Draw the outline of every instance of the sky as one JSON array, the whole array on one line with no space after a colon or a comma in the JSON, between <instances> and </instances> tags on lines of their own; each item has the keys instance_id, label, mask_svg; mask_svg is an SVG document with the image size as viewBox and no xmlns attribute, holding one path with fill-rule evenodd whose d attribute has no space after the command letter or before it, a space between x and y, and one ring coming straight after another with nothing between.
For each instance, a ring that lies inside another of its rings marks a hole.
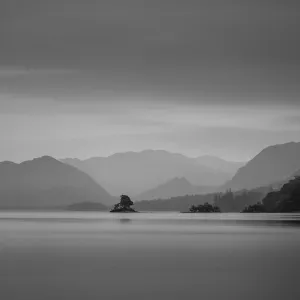
<instances>
[{"instance_id":1,"label":"sky","mask_svg":"<svg viewBox=\"0 0 300 300\"><path fill-rule=\"evenodd\" d=\"M265 147L274 144L300 140L300 2L290 0L128 0L0 0L0 160L20 161L47 154L58 158L69 157L87 158L93 156L105 156L124 151L140 151L146 149L163 149L194 157L207 154L214 155L230 160L243 161L250 159Z\"/></svg>"}]
</instances>

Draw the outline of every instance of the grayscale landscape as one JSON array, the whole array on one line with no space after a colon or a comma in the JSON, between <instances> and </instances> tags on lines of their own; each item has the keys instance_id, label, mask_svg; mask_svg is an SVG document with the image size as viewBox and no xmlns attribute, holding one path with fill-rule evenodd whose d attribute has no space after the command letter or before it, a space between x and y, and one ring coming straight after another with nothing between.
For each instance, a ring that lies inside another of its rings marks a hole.
<instances>
[{"instance_id":1,"label":"grayscale landscape","mask_svg":"<svg viewBox=\"0 0 300 300\"><path fill-rule=\"evenodd\" d=\"M298 274L300 265L300 2L291 0L8 0L0 0L0 300L191 300L299 300Z\"/></svg>"}]
</instances>

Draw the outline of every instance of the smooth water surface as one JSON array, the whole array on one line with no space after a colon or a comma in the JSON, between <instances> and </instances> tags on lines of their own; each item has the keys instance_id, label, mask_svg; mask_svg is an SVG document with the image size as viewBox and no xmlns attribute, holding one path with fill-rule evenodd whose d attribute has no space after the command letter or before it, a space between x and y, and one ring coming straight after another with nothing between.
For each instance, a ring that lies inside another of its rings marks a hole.
<instances>
[{"instance_id":1,"label":"smooth water surface","mask_svg":"<svg viewBox=\"0 0 300 300\"><path fill-rule=\"evenodd\" d=\"M131 299L247 299L251 300L300 299L299 275L300 269L300 214L194 214L160 213L115 214L92 212L0 212L0 298L6 300L23 299L27 300L70 299Z\"/></svg>"}]
</instances>

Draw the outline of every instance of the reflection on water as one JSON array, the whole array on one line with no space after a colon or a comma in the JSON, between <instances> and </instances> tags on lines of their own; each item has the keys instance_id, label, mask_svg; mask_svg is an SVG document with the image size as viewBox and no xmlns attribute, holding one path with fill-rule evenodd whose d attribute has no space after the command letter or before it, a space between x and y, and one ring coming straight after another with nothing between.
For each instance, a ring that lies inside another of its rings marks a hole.
<instances>
[{"instance_id":1,"label":"reflection on water","mask_svg":"<svg viewBox=\"0 0 300 300\"><path fill-rule=\"evenodd\" d=\"M122 218L118 221L120 221L120 223L127 224L125 223L129 223L133 220L126 218Z\"/></svg>"},{"instance_id":2,"label":"reflection on water","mask_svg":"<svg viewBox=\"0 0 300 300\"><path fill-rule=\"evenodd\" d=\"M65 299L140 299L300 299L300 291L298 287L298 275L300 264L300 214L194 214L160 213L118 214L91 212L0 212L0 291L1 299L17 300L22 299Z\"/></svg>"}]
</instances>

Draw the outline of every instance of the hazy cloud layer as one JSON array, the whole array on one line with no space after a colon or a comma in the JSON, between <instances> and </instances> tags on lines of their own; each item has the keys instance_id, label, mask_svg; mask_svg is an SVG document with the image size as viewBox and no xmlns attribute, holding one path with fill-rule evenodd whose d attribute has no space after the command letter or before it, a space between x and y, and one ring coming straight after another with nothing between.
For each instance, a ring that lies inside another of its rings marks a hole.
<instances>
[{"instance_id":1,"label":"hazy cloud layer","mask_svg":"<svg viewBox=\"0 0 300 300\"><path fill-rule=\"evenodd\" d=\"M210 153L237 160L249 158L267 144L300 139L300 6L299 1L243 0L159 0L51 0L1 0L0 5L0 134L4 146L0 153L0 159L18 159L42 154L46 151L57 156L72 156L105 155L122 150L140 150L146 148L164 148L192 155ZM15 149L24 148L22 155Z\"/></svg>"},{"instance_id":2,"label":"hazy cloud layer","mask_svg":"<svg viewBox=\"0 0 300 300\"><path fill-rule=\"evenodd\" d=\"M85 85L86 81L98 82L100 87L117 90L138 91L167 91L175 93L206 93L224 96L246 96L250 95L266 97L271 96L278 101L297 101L299 96L300 4L296 1L283 1L249 0L231 1L227 0L199 1L149 0L145 1L129 0L98 1L94 0L54 0L50 1L36 0L3 0L0 9L0 36L1 40L0 65L48 69L62 68L94 71L87 80L80 79Z\"/></svg>"}]
</instances>

